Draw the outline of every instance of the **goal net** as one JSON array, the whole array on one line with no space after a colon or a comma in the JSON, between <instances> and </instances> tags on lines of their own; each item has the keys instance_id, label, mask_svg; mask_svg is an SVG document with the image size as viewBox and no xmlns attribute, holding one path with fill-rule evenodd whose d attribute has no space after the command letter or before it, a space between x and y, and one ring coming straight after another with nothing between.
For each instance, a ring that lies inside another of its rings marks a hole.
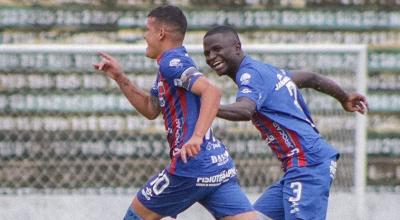
<instances>
[{"instance_id":1,"label":"goal net","mask_svg":"<svg viewBox=\"0 0 400 220\"><path fill-rule=\"evenodd\" d=\"M3 194L11 194L25 192L51 193L55 191L78 192L105 192L119 193L134 190L142 185L148 178L168 163L168 150L162 118L151 121L147 120L131 107L114 82L92 69L92 64L99 61L96 51L108 52L117 57L131 79L143 88L150 89L157 69L156 62L144 56L145 46L107 45L0 45L0 161L0 188ZM341 154L333 190L354 192L362 202L365 183L365 168L366 118L357 114L345 112L336 100L326 95L310 90L302 90L318 128L322 134ZM249 45L243 49L255 58L289 70L298 69L307 69L326 75L348 90L366 93L366 79L367 51L365 45ZM212 124L218 137L228 146L238 168L240 182L246 189L260 192L282 175L280 165L252 125L248 121L235 123L218 119ZM219 78L205 64L201 45L188 45L189 51L202 71L214 81L224 92L223 103L232 103L235 99L235 87L231 80L223 77Z\"/></svg>"}]
</instances>

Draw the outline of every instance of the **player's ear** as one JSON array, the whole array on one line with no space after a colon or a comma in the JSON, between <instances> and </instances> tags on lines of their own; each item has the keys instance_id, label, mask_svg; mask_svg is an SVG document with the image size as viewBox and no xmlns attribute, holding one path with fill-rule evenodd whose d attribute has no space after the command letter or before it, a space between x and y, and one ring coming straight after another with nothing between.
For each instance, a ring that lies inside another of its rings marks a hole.
<instances>
[{"instance_id":1,"label":"player's ear","mask_svg":"<svg viewBox=\"0 0 400 220\"><path fill-rule=\"evenodd\" d=\"M159 38L159 40L161 40L165 38L166 32L165 28L166 27L162 26L161 27L158 34Z\"/></svg>"},{"instance_id":2,"label":"player's ear","mask_svg":"<svg viewBox=\"0 0 400 220\"><path fill-rule=\"evenodd\" d=\"M235 51L238 56L241 52L241 43L242 42L239 41L235 42Z\"/></svg>"}]
</instances>

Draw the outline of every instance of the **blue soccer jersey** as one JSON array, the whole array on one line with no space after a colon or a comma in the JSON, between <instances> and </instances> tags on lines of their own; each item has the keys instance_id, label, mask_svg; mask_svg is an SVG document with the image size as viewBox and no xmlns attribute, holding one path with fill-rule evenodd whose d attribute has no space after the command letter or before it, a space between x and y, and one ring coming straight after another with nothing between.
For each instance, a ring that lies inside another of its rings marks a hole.
<instances>
[{"instance_id":1,"label":"blue soccer jersey","mask_svg":"<svg viewBox=\"0 0 400 220\"><path fill-rule=\"evenodd\" d=\"M270 65L252 59L246 55L240 66L236 76L236 83L239 88L236 98L245 97L249 98L256 103L256 113L252 116L252 121L268 144L276 156L282 163L284 171L292 167L302 167L320 163L333 156L338 155L338 152L323 139L320 135L314 124L309 111L300 92L290 77L291 73L282 70Z\"/></svg>"},{"instance_id":2,"label":"blue soccer jersey","mask_svg":"<svg viewBox=\"0 0 400 220\"><path fill-rule=\"evenodd\" d=\"M156 80L151 90L152 95L158 97L161 108L167 134L167 140L169 144L171 161L167 169L169 173L180 176L193 177L201 177L211 176L219 173L223 170L229 169L233 167L233 163L225 146L219 140L214 137L211 128L207 133L203 140L200 153L194 157L190 157L187 163L183 163L178 154L179 150L191 137L194 131L200 112L200 97L190 91L196 80L202 75L197 69L193 61L188 55L185 47L179 47L165 52L158 60L159 70ZM199 184L204 184L201 178ZM225 180L214 180L218 182ZM229 178L228 176L223 178Z\"/></svg>"}]
</instances>

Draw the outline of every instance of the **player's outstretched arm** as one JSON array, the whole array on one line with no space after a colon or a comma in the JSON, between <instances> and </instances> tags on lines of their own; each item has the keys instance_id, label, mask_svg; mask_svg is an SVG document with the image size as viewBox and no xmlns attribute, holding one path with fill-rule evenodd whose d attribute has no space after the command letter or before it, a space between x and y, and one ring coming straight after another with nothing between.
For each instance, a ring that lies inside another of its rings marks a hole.
<instances>
[{"instance_id":1,"label":"player's outstretched arm","mask_svg":"<svg viewBox=\"0 0 400 220\"><path fill-rule=\"evenodd\" d=\"M217 117L232 121L247 121L251 120L252 116L256 110L256 103L252 100L248 98L244 97L240 97L235 103L224 105L220 105L217 115Z\"/></svg>"},{"instance_id":2,"label":"player's outstretched arm","mask_svg":"<svg viewBox=\"0 0 400 220\"><path fill-rule=\"evenodd\" d=\"M293 74L292 79L299 88L312 88L318 91L329 95L333 97L338 100L346 111L353 112L358 112L362 114L366 113L368 109L368 103L365 96L361 94L354 92L347 92L342 89L339 85L332 80L320 74L315 73L302 70L291 71Z\"/></svg>"},{"instance_id":3,"label":"player's outstretched arm","mask_svg":"<svg viewBox=\"0 0 400 220\"><path fill-rule=\"evenodd\" d=\"M95 69L104 72L107 76L115 81L119 86L121 90L126 97L133 106L144 116L149 119L154 119L160 114L161 110L159 103L157 98L152 96L147 92L141 89L131 82L126 75L120 65L115 58L106 53L100 52L98 54L101 58L100 62L93 65Z\"/></svg>"},{"instance_id":4,"label":"player's outstretched arm","mask_svg":"<svg viewBox=\"0 0 400 220\"><path fill-rule=\"evenodd\" d=\"M204 136L210 128L214 119L216 116L222 94L221 91L206 78L201 76L194 84L191 89L191 92L201 97L201 103L199 115L192 137L182 146L180 154L181 154L181 158L185 163L187 160L187 156L193 157L200 152L200 145L202 144Z\"/></svg>"}]
</instances>

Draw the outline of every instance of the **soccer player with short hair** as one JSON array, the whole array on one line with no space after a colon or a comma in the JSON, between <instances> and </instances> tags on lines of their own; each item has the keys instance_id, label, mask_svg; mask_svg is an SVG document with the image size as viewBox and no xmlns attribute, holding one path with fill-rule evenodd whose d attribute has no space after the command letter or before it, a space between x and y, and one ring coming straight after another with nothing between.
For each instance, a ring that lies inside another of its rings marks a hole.
<instances>
[{"instance_id":1,"label":"soccer player with short hair","mask_svg":"<svg viewBox=\"0 0 400 220\"><path fill-rule=\"evenodd\" d=\"M208 31L203 38L204 53L207 63L219 76L226 75L232 79L238 86L236 103L220 106L217 116L228 120L237 121L251 120L276 156L282 163L284 174L280 180L271 186L259 197L254 206L261 219L287 220L304 219L325 219L330 188L336 171L336 162L340 154L322 138L313 122L309 111L297 86L302 87L311 87L328 94L338 99L346 111L365 113L367 105L365 97L357 93L347 93L332 81L319 75L308 72L290 72L253 59L243 52L237 32L229 26L218 26Z\"/></svg>"},{"instance_id":2,"label":"soccer player with short hair","mask_svg":"<svg viewBox=\"0 0 400 220\"><path fill-rule=\"evenodd\" d=\"M167 5L155 8L148 15L144 37L147 43L146 56L152 59L156 59L159 67L157 76L150 93L138 88L135 84L130 81L115 58L105 53L99 53L102 59L99 63L94 64L95 69L102 71L117 83L123 93L138 112L150 119L154 119L162 112L170 150L170 156L171 160L168 166L157 175L153 176L137 193L125 216L124 220L143 219L149 220L158 219L167 216L175 217L196 202L201 203L216 219L255 219L256 215L251 204L238 184L235 166L224 144L215 138L210 127L219 107L221 91L199 72L195 64L182 44L185 35L187 24L186 17L180 9L174 6Z\"/></svg>"}]
</instances>

